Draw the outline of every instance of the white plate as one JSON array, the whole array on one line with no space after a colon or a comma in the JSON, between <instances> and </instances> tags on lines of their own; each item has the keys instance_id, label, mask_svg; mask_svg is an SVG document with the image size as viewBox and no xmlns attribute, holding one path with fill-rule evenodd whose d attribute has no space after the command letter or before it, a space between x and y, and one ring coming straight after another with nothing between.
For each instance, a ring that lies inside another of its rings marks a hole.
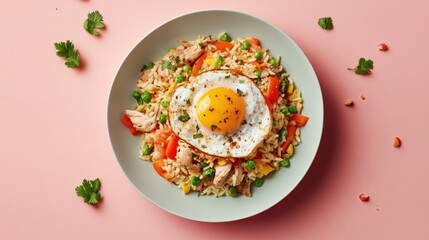
<instances>
[{"instance_id":1,"label":"white plate","mask_svg":"<svg viewBox=\"0 0 429 240\"><path fill-rule=\"evenodd\" d=\"M209 10L191 13L181 16L167 22L156 29L143 38L130 52L123 62L119 69L112 85L108 103L107 116L111 144L117 160L125 175L133 186L146 198L161 208L171 213L184 218L207 222L226 222L246 218L265 211L286 197L297 185L302 179L308 170L315 156L321 139L323 124L323 101L320 86L316 75L310 63L304 54L294 41L283 31L269 22L245 13L225 10ZM212 35L217 36L223 32L227 32L234 38L242 36L253 36L260 39L264 47L268 48L273 56L281 56L283 65L295 81L298 88L302 90L304 102L303 114L310 117L308 124L301 131L302 144L297 147L289 168L284 168L268 177L261 188L253 188L253 197L249 198L242 196L235 198L229 197L199 196L195 193L186 195L174 185L157 175L151 164L138 158L139 142L140 137L132 136L120 120L121 113L135 103L131 96L131 92L136 88L136 80L144 63L160 59L169 48L177 46L180 39L196 39L198 35Z\"/></svg>"}]
</instances>

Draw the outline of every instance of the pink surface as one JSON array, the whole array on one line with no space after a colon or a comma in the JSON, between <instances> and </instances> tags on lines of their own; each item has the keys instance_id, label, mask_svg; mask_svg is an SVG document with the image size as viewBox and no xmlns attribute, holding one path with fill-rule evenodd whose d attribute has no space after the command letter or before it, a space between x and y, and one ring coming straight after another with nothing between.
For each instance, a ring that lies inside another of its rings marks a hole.
<instances>
[{"instance_id":1,"label":"pink surface","mask_svg":"<svg viewBox=\"0 0 429 240\"><path fill-rule=\"evenodd\" d=\"M175 236L174 239L429 239L427 224L429 217L428 197L429 165L426 155L429 115L426 105L428 101L427 57L429 52L428 3L422 0L396 1L379 0L343 1L337 0L313 1L207 1L106 1L47 1L2 1L0 12L0 83L1 134L0 189L0 239L162 239ZM167 20L192 11L219 8L244 11L269 20L288 33L304 51L312 63L321 83L325 102L325 128L319 152L310 170L302 182L286 199L267 211L242 221L218 224L202 223L179 218L158 208L136 192L123 175L110 148L106 124L106 108L109 89L117 69L128 52L143 36ZM103 201L97 208L85 205L75 194L74 189L83 178L101 178ZM71 39L80 51L85 66L78 70L67 69L63 64L63 60L56 56L53 43ZM93 37L83 30L82 24L87 13L98 9L104 16L107 27L101 31L101 37ZM374 59L374 72L369 76L359 76L345 69L355 65L360 57ZM317 18L331 16L334 20L335 29L331 31L322 30L317 24ZM386 52L379 52L376 45L385 41L391 48ZM398 150L392 146L395 135L404 141ZM365 203L357 199L360 193L370 194L370 201ZM356 104L349 109L343 105L348 98Z\"/></svg>"}]
</instances>

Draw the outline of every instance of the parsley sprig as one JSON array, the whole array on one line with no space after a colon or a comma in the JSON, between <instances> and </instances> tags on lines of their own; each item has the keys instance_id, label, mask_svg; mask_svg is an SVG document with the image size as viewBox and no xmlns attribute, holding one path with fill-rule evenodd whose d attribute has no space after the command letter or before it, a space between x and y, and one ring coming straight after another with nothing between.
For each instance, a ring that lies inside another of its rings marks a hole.
<instances>
[{"instance_id":1,"label":"parsley sprig","mask_svg":"<svg viewBox=\"0 0 429 240\"><path fill-rule=\"evenodd\" d=\"M74 44L69 40L65 41L67 42L59 42L54 44L55 47L57 51L56 54L57 56L64 57L66 61L65 65L70 68L74 68L79 67L80 63L80 57L79 52L78 50L74 51Z\"/></svg>"},{"instance_id":2,"label":"parsley sprig","mask_svg":"<svg viewBox=\"0 0 429 240\"><path fill-rule=\"evenodd\" d=\"M363 75L368 74L370 73L373 68L373 61L369 59L368 60L364 58L360 58L357 66L353 68L348 68L348 70L352 70L357 74Z\"/></svg>"},{"instance_id":3,"label":"parsley sprig","mask_svg":"<svg viewBox=\"0 0 429 240\"><path fill-rule=\"evenodd\" d=\"M330 30L333 29L333 21L331 17L322 17L324 18L319 18L318 23L320 27L326 30Z\"/></svg>"},{"instance_id":4,"label":"parsley sprig","mask_svg":"<svg viewBox=\"0 0 429 240\"><path fill-rule=\"evenodd\" d=\"M101 194L99 192L101 185L99 178L94 179L96 180L89 180L89 181L85 179L83 180L82 185L76 187L75 189L77 196L80 196L84 198L84 202L88 204L95 204L99 202L101 198Z\"/></svg>"},{"instance_id":5,"label":"parsley sprig","mask_svg":"<svg viewBox=\"0 0 429 240\"><path fill-rule=\"evenodd\" d=\"M96 29L100 29L105 27L105 25L103 21L103 17L100 13L99 11L96 11L88 13L88 17L84 22L84 29L89 33L93 35L98 35L101 33Z\"/></svg>"}]
</instances>

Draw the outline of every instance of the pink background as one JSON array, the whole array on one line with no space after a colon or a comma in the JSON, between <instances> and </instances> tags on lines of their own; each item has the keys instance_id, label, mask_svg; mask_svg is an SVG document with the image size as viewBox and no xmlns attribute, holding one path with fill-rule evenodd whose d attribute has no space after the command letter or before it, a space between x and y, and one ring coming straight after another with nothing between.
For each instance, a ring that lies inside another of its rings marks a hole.
<instances>
[{"instance_id":1,"label":"pink background","mask_svg":"<svg viewBox=\"0 0 429 240\"><path fill-rule=\"evenodd\" d=\"M429 46L429 3L424 0L392 1L385 0L263 1L226 0L210 1L146 1L81 0L9 1L1 0L0 17L0 107L1 111L0 212L0 239L167 239L319 239L429 239L428 169L427 144L429 113L427 109L429 87L427 74ZM256 216L240 221L216 224L196 222L180 218L160 209L141 196L128 182L119 167L111 150L106 125L106 109L109 90L117 69L128 52L147 33L171 18L193 11L214 8L244 11L269 20L288 33L304 51L315 68L322 88L325 102L325 128L319 152L309 172L292 194L272 208ZM74 188L85 178L93 179L101 178L103 201L98 207L88 206L75 195ZM63 60L55 55L54 42L72 40L81 53L84 65L81 69L68 69L63 64ZM87 13L98 9L103 15L107 26L98 37L91 36L81 27ZM355 66L360 56L374 60L374 70L370 76L359 76L345 69ZM333 17L335 28L331 31L321 30L316 19L326 16ZM391 48L386 52L379 52L376 45L385 41ZM397 149L392 146L395 135L403 140L402 148ZM360 192L370 195L370 201L365 203L357 199ZM356 103L349 109L343 104L349 98Z\"/></svg>"}]
</instances>

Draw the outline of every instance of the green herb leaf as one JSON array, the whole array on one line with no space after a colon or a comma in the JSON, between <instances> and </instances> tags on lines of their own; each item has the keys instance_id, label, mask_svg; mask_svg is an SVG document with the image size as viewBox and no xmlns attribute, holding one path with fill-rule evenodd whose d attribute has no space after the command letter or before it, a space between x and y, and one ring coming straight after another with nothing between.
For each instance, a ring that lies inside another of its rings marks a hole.
<instances>
[{"instance_id":1,"label":"green herb leaf","mask_svg":"<svg viewBox=\"0 0 429 240\"><path fill-rule=\"evenodd\" d=\"M216 129L220 129L216 126L218 125L211 125L211 130L214 131Z\"/></svg>"},{"instance_id":2,"label":"green herb leaf","mask_svg":"<svg viewBox=\"0 0 429 240\"><path fill-rule=\"evenodd\" d=\"M331 17L326 17L322 18L319 18L318 22L319 26L323 28L324 29L330 30L333 29L333 22Z\"/></svg>"},{"instance_id":3,"label":"green herb leaf","mask_svg":"<svg viewBox=\"0 0 429 240\"><path fill-rule=\"evenodd\" d=\"M84 198L84 202L88 204L95 204L99 202L101 198L101 194L99 193L101 184L99 179L97 178L98 179L87 181L89 180L84 179L82 183L82 185L76 187L75 189L77 196L80 196Z\"/></svg>"},{"instance_id":4,"label":"green herb leaf","mask_svg":"<svg viewBox=\"0 0 429 240\"><path fill-rule=\"evenodd\" d=\"M141 69L141 72L145 72L145 71L153 68L155 64L151 61L149 62L148 63L143 65Z\"/></svg>"},{"instance_id":5,"label":"green herb leaf","mask_svg":"<svg viewBox=\"0 0 429 240\"><path fill-rule=\"evenodd\" d=\"M105 25L103 21L103 17L100 13L99 11L95 11L88 14L88 18L84 21L84 29L89 33L93 35L98 35L100 34L97 30L105 27Z\"/></svg>"},{"instance_id":6,"label":"green herb leaf","mask_svg":"<svg viewBox=\"0 0 429 240\"><path fill-rule=\"evenodd\" d=\"M355 68L348 68L348 70L352 70L357 74L363 75L368 74L370 73L373 68L373 61L369 59L367 60L364 58L360 58L358 64Z\"/></svg>"},{"instance_id":7,"label":"green herb leaf","mask_svg":"<svg viewBox=\"0 0 429 240\"><path fill-rule=\"evenodd\" d=\"M239 89L237 89L237 94L240 96L244 96L244 93Z\"/></svg>"},{"instance_id":8,"label":"green herb leaf","mask_svg":"<svg viewBox=\"0 0 429 240\"><path fill-rule=\"evenodd\" d=\"M66 61L65 65L70 68L75 68L79 66L80 64L80 55L78 50L74 51L74 44L69 40L65 41L67 42L63 42L55 43L54 45L56 49L57 50L56 55L60 57L64 57Z\"/></svg>"},{"instance_id":9,"label":"green herb leaf","mask_svg":"<svg viewBox=\"0 0 429 240\"><path fill-rule=\"evenodd\" d=\"M161 60L161 69L163 70L168 69L174 71L176 70L176 67L175 67L171 64L172 63L166 60Z\"/></svg>"},{"instance_id":10,"label":"green herb leaf","mask_svg":"<svg viewBox=\"0 0 429 240\"><path fill-rule=\"evenodd\" d=\"M178 120L182 122L187 122L190 118L189 114L186 112L183 113L183 114L178 117Z\"/></svg>"},{"instance_id":11,"label":"green herb leaf","mask_svg":"<svg viewBox=\"0 0 429 240\"><path fill-rule=\"evenodd\" d=\"M204 136L200 133L196 134L194 134L193 136L193 140L194 139L202 138Z\"/></svg>"}]
</instances>

